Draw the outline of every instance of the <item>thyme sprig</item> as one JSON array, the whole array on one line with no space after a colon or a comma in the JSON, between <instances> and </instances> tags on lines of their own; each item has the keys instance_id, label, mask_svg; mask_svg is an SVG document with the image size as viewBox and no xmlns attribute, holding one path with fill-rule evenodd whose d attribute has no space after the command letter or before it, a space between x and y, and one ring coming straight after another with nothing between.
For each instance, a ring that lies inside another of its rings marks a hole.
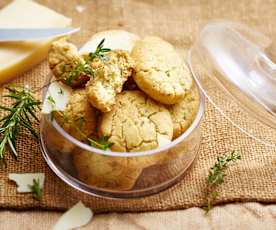
<instances>
[{"instance_id":1,"label":"thyme sprig","mask_svg":"<svg viewBox=\"0 0 276 230\"><path fill-rule=\"evenodd\" d=\"M11 85L11 86L4 87L8 90L8 93L2 97L10 98L14 101L10 107L0 105L0 110L6 111L7 113L0 121L1 125L0 126L0 161L3 161L5 158L6 147L8 146L15 157L17 158L18 154L16 144L17 137L20 127L23 127L31 133L33 137L38 138L38 134L33 126L34 123L38 123L39 121L38 116L37 118L36 113L40 108L41 101L35 99L31 92L27 87L23 87Z\"/></svg>"},{"instance_id":2,"label":"thyme sprig","mask_svg":"<svg viewBox=\"0 0 276 230\"><path fill-rule=\"evenodd\" d=\"M38 177L37 179L33 179L33 184L28 186L30 187L28 188L30 188L34 198L39 201L41 200L43 195L43 191L40 185L40 181Z\"/></svg>"},{"instance_id":3,"label":"thyme sprig","mask_svg":"<svg viewBox=\"0 0 276 230\"><path fill-rule=\"evenodd\" d=\"M210 168L209 173L207 179L206 199L206 203L204 204L202 208L207 212L213 207L213 203L219 194L215 191L218 185L222 184L226 175L225 171L228 167L230 162L236 162L236 161L241 159L241 155L238 151L234 150L227 156L221 156L217 158L217 162Z\"/></svg>"},{"instance_id":4,"label":"thyme sprig","mask_svg":"<svg viewBox=\"0 0 276 230\"><path fill-rule=\"evenodd\" d=\"M89 55L89 60L92 61L96 58L99 58L103 60L104 61L105 61L109 60L107 55L106 57L106 53L112 50L109 48L104 48L104 45L105 39L106 38L102 39L100 43L98 45L95 51L94 52L90 52Z\"/></svg>"},{"instance_id":5,"label":"thyme sprig","mask_svg":"<svg viewBox=\"0 0 276 230\"><path fill-rule=\"evenodd\" d=\"M65 81L66 81L66 84L71 85L72 85L73 81L78 77L83 74L83 75L90 76L90 77L94 75L94 72L89 62L85 61L85 63L75 62L74 63L75 66L72 71L69 72L68 76Z\"/></svg>"},{"instance_id":6,"label":"thyme sprig","mask_svg":"<svg viewBox=\"0 0 276 230\"><path fill-rule=\"evenodd\" d=\"M88 54L88 58L85 58L85 62L84 63L76 62L72 63L74 64L74 68L69 72L68 77L66 77L66 84L71 85L72 85L73 81L82 74L87 76L92 77L94 76L94 71L91 65L91 63L95 58L99 58L105 61L109 60L108 56L106 56L106 53L112 50L109 48L104 48L104 45L105 39L102 39L96 48L97 49L93 52L91 52ZM69 65L69 68L71 68L71 65ZM64 67L66 70L66 65Z\"/></svg>"},{"instance_id":7,"label":"thyme sprig","mask_svg":"<svg viewBox=\"0 0 276 230\"><path fill-rule=\"evenodd\" d=\"M105 136L101 136L96 140L93 139L89 137L84 133L82 131L79 127L74 120L70 119L64 111L56 111L62 118L64 122L72 126L80 135L86 142L89 145L99 149L106 150L110 148L113 144L114 143L109 142L107 137Z\"/></svg>"}]
</instances>

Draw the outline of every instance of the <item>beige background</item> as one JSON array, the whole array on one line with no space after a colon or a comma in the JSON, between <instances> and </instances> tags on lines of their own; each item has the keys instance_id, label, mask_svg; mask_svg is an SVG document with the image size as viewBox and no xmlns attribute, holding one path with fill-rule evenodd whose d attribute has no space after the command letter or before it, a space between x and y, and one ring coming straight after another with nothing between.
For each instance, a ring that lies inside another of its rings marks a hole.
<instances>
[{"instance_id":1,"label":"beige background","mask_svg":"<svg viewBox=\"0 0 276 230\"><path fill-rule=\"evenodd\" d=\"M6 171L0 171L0 184L4 186L0 190L0 207L13 208L29 208L66 209L81 199L95 211L99 212L116 211L137 211L178 209L202 205L206 176L217 155L236 148L243 149L243 162L233 168L230 172L226 182L219 190L221 194L218 198L218 203L237 201L260 201L268 203L274 203L276 198L275 171L276 157L275 150L262 146L244 135L224 121L222 116L208 104L203 125L203 143L198 160L182 182L170 189L155 196L139 200L116 202L90 197L75 191L55 177L41 159L36 143L32 142L25 145L26 137L22 135L19 141L22 150L18 163L9 157L9 165ZM180 49L186 49L191 46L202 25L212 19L223 18L243 22L266 34L272 38L276 38L275 22L276 18L276 0L230 0L226 1L216 0L202 0L198 1L190 0L167 0L163 1L155 0L98 0L84 1L40 0L40 2L72 18L75 26L81 26L83 31L73 37L72 41L79 45L83 44L92 34L98 31L117 28L124 29L143 35L148 34L156 34L171 42ZM250 229L248 223L252 223L251 229L269 229L275 226L275 207L271 205L263 207L257 204L246 204L241 206L231 205L216 208L209 217L205 217L200 209L196 208L188 209L183 211L139 214L124 214L98 215L91 224L101 229L105 229L131 225L139 229L147 228L151 229L175 226L175 229L183 229L185 225L198 230L198 225L205 229L221 229L224 223L226 229ZM19 225L21 229L33 229L35 225L40 229L48 229L58 217L59 213L39 212L4 212L0 212L0 229L16 229ZM41 171L46 173L46 184L44 200L40 203L36 202L28 195L16 194L14 184L7 181L7 172L32 172ZM31 85L42 84L48 72L47 63L44 62L33 70L23 75L19 81L25 83L31 81ZM81 15L74 9L79 3L87 8ZM0 0L1 7L10 0ZM32 165L28 162L38 162ZM268 228L260 228L264 226Z\"/></svg>"}]
</instances>

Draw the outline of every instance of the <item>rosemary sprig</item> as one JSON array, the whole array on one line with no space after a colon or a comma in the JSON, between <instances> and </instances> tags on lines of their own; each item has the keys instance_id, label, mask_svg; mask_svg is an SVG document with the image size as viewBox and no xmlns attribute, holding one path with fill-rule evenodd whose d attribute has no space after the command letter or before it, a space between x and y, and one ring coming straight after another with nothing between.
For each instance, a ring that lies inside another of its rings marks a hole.
<instances>
[{"instance_id":1,"label":"rosemary sprig","mask_svg":"<svg viewBox=\"0 0 276 230\"><path fill-rule=\"evenodd\" d=\"M0 131L1 138L0 139L0 161L3 161L5 157L5 150L8 145L14 156L17 157L18 155L16 145L16 141L20 126L26 129L36 138L38 138L38 135L33 127L34 122L38 123L39 121L38 117L35 114L38 109L39 111L39 106L41 102L35 99L27 87L11 86L7 86L8 94L2 96L4 97L10 98L14 100L13 104L9 107L0 105L0 110L6 111L7 113L0 121L1 122Z\"/></svg>"},{"instance_id":2,"label":"rosemary sprig","mask_svg":"<svg viewBox=\"0 0 276 230\"><path fill-rule=\"evenodd\" d=\"M217 163L216 161L215 165L210 168L209 173L207 179L206 201L202 208L207 212L213 207L213 203L219 194L215 191L217 186L223 183L226 175L225 171L228 167L230 162L236 162L236 161L241 159L241 156L239 152L234 150L227 156L222 156L217 158Z\"/></svg>"},{"instance_id":3,"label":"rosemary sprig","mask_svg":"<svg viewBox=\"0 0 276 230\"><path fill-rule=\"evenodd\" d=\"M43 195L43 191L40 185L40 181L39 178L37 179L33 179L33 184L28 186L30 187L28 188L30 188L34 198L39 201L41 200Z\"/></svg>"},{"instance_id":4,"label":"rosemary sprig","mask_svg":"<svg viewBox=\"0 0 276 230\"><path fill-rule=\"evenodd\" d=\"M108 52L112 50L108 48L104 48L104 45L105 39L106 38L102 39L100 43L98 45L95 51L94 52L90 52L89 55L89 60L92 61L96 58L99 58L103 60L103 61L107 61L109 60L107 56L106 55L107 51Z\"/></svg>"}]
</instances>

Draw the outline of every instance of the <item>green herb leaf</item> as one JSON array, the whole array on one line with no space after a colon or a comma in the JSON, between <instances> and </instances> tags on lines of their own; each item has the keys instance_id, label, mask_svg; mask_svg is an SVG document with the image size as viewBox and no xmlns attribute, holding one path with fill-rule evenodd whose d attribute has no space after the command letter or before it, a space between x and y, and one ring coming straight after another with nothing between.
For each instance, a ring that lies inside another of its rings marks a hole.
<instances>
[{"instance_id":1,"label":"green herb leaf","mask_svg":"<svg viewBox=\"0 0 276 230\"><path fill-rule=\"evenodd\" d=\"M102 39L100 43L98 45L95 51L90 53L89 54L90 61L92 61L96 58L99 58L103 60L104 61L108 61L109 59L107 55L106 57L106 53L112 50L108 48L104 48L104 45L105 39L106 38Z\"/></svg>"},{"instance_id":2,"label":"green herb leaf","mask_svg":"<svg viewBox=\"0 0 276 230\"><path fill-rule=\"evenodd\" d=\"M68 77L67 75L66 81L65 79L67 85L72 85L74 80L82 74L89 76L93 76L94 72L91 66L88 62L83 63L75 62L74 64L75 66L73 70L69 72Z\"/></svg>"},{"instance_id":3,"label":"green herb leaf","mask_svg":"<svg viewBox=\"0 0 276 230\"><path fill-rule=\"evenodd\" d=\"M101 136L97 139L99 140L94 140L89 138L88 140L90 145L97 148L104 150L106 150L110 148L113 144L113 143L108 141L108 137L106 136Z\"/></svg>"},{"instance_id":4,"label":"green herb leaf","mask_svg":"<svg viewBox=\"0 0 276 230\"><path fill-rule=\"evenodd\" d=\"M111 147L113 143L109 142L107 137L101 137L97 140L94 140L81 131L79 122L85 122L85 118L81 117L79 118L81 119L74 119L76 120L70 119L64 111L56 111L57 114L63 119L63 123L66 123L71 125L82 137L88 144L94 147L99 149L106 150Z\"/></svg>"},{"instance_id":5,"label":"green herb leaf","mask_svg":"<svg viewBox=\"0 0 276 230\"><path fill-rule=\"evenodd\" d=\"M236 162L236 161L241 159L241 154L237 151L233 151L227 156L221 156L217 158L217 163L216 161L215 165L210 168L209 173L207 179L206 199L206 203L204 204L202 208L207 212L213 207L213 203L219 194L215 191L216 187L224 182L224 179L226 175L225 171L228 167L230 162Z\"/></svg>"},{"instance_id":6,"label":"green herb leaf","mask_svg":"<svg viewBox=\"0 0 276 230\"><path fill-rule=\"evenodd\" d=\"M41 200L43 195L43 191L40 185L40 181L39 178L37 179L33 179L33 184L28 186L30 187L28 188L30 188L34 198L39 201Z\"/></svg>"},{"instance_id":7,"label":"green herb leaf","mask_svg":"<svg viewBox=\"0 0 276 230\"><path fill-rule=\"evenodd\" d=\"M6 151L6 147L9 146L11 151L16 158L18 154L16 146L16 141L18 133L20 127L27 129L36 139L38 136L36 131L33 127L33 123L38 123L38 119L35 114L40 108L39 106L41 102L35 99L28 88L11 85L4 88L8 89L8 94L4 95L4 97L12 98L14 101L10 107L0 106L0 110L3 110L8 113L0 120L1 124L0 125L0 161L4 161Z\"/></svg>"}]
</instances>

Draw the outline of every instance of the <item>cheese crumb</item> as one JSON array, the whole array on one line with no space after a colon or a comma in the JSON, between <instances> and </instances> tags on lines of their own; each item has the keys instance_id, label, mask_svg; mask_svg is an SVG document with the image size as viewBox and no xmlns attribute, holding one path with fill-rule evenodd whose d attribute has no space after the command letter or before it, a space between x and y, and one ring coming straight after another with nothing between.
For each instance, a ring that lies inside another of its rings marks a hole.
<instances>
[{"instance_id":1,"label":"cheese crumb","mask_svg":"<svg viewBox=\"0 0 276 230\"><path fill-rule=\"evenodd\" d=\"M42 108L42 113L45 114L49 114L53 111L64 111L67 104L70 96L72 92L72 89L69 87L61 83L57 82L52 82L49 87L44 100ZM53 100L49 100L50 97Z\"/></svg>"},{"instance_id":2,"label":"cheese crumb","mask_svg":"<svg viewBox=\"0 0 276 230\"><path fill-rule=\"evenodd\" d=\"M43 190L44 185L45 175L44 173L23 173L25 174L10 173L8 177L9 177L10 180L15 181L18 187L17 188L17 192L21 193L25 193L32 192L30 186L28 185L32 185L34 179L39 181L40 185L40 189L41 187Z\"/></svg>"},{"instance_id":3,"label":"cheese crumb","mask_svg":"<svg viewBox=\"0 0 276 230\"><path fill-rule=\"evenodd\" d=\"M77 5L75 8L77 12L81 13L87 8L81 5Z\"/></svg>"}]
</instances>

